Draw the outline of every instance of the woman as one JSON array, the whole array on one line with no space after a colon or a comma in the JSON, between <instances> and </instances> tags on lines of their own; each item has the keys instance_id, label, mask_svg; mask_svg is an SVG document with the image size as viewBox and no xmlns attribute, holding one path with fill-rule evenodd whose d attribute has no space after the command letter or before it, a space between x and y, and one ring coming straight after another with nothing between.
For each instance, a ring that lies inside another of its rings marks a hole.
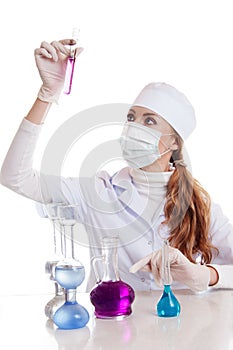
<instances>
[{"instance_id":1,"label":"woman","mask_svg":"<svg viewBox=\"0 0 233 350\"><path fill-rule=\"evenodd\" d=\"M32 169L33 156L39 132L52 103L58 101L64 82L67 58L70 52L67 46L76 43L72 40L64 40L50 44L43 42L35 52L36 63L43 83L36 100L28 114L20 126L2 166L1 183L20 194L42 203L61 202L80 205L80 220L84 225L88 234L91 257L97 255L101 237L107 234L118 234L121 241L119 252L119 267L122 280L129 283L137 290L157 289L161 284L161 248L164 238L170 242L170 251L171 273L175 287L188 287L194 291L204 291L210 286L216 288L233 288L233 229L219 207L211 202L209 195L192 176L187 169L183 159L182 150L183 142L195 128L195 115L192 107L184 95L169 85L162 83L153 83L146 86L138 96L129 111L121 140L123 156L130 166L123 169L111 177L105 172L98 173L94 179L60 178L44 175ZM95 281L91 271L88 288L92 287ZM80 48L75 51L77 56L82 52Z\"/></svg>"}]
</instances>

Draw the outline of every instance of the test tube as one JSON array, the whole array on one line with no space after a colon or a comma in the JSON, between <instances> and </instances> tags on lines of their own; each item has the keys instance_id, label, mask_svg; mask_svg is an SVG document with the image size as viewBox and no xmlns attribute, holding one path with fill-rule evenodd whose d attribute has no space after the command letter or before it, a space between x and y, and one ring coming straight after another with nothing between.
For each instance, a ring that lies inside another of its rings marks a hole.
<instances>
[{"instance_id":1,"label":"test tube","mask_svg":"<svg viewBox=\"0 0 233 350\"><path fill-rule=\"evenodd\" d=\"M168 240L164 240L164 242L162 250L162 265L163 269L162 272L162 276L163 284L166 285L171 285L170 265L169 256L169 244Z\"/></svg>"},{"instance_id":2,"label":"test tube","mask_svg":"<svg viewBox=\"0 0 233 350\"><path fill-rule=\"evenodd\" d=\"M72 39L76 40L76 44L71 46L70 47L70 54L68 58L67 63L66 73L64 87L64 94L70 94L71 90L73 77L75 64L76 57L76 53L77 43L79 39L80 31L78 28L73 28L72 37Z\"/></svg>"}]
</instances>

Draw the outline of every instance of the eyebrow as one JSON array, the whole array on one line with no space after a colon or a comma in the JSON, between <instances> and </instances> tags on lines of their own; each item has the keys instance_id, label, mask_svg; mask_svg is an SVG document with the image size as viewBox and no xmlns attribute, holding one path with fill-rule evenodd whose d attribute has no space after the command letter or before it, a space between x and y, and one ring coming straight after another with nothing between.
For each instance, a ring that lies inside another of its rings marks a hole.
<instances>
[{"instance_id":1,"label":"eyebrow","mask_svg":"<svg viewBox=\"0 0 233 350\"><path fill-rule=\"evenodd\" d=\"M157 114L152 112L147 112L142 115L144 116L153 116L151 115L158 117L159 118L161 117ZM128 110L131 111L134 113L136 113L135 110L131 109Z\"/></svg>"}]
</instances>

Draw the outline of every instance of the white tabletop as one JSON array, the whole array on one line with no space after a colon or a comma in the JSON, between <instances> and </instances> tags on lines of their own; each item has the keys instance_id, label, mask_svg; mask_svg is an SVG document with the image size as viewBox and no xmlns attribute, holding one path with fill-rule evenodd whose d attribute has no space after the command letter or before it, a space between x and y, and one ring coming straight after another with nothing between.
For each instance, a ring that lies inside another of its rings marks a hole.
<instances>
[{"instance_id":1,"label":"white tabletop","mask_svg":"<svg viewBox=\"0 0 233 350\"><path fill-rule=\"evenodd\" d=\"M194 294L187 290L173 291L181 305L181 313L179 317L173 318L160 318L155 315L155 308L162 292L137 292L135 301L132 306L134 311L131 316L120 321L96 319L93 315L93 309L89 299L89 295L85 293L78 294L78 302L87 308L91 315L90 320L86 327L78 330L59 330L44 316L44 305L51 299L51 295L11 296L0 296L0 348L6 350L38 350L79 350L83 349L88 350L131 349L136 350L151 349L174 350L172 349L187 350L207 349L216 350L233 350L233 290L218 290L200 294Z\"/></svg>"}]
</instances>

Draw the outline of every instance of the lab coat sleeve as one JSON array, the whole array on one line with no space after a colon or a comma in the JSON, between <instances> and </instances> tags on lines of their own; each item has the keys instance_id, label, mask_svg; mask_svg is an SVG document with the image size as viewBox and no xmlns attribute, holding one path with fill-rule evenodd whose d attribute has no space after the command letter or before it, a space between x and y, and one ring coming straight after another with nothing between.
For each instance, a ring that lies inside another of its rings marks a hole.
<instances>
[{"instance_id":1,"label":"lab coat sleeve","mask_svg":"<svg viewBox=\"0 0 233 350\"><path fill-rule=\"evenodd\" d=\"M211 211L211 218L210 233L213 245L218 248L219 252L212 261L209 265L213 267L217 271L219 278L218 283L210 288L228 288L233 289L233 227L228 218L224 215L220 206L213 203Z\"/></svg>"},{"instance_id":2,"label":"lab coat sleeve","mask_svg":"<svg viewBox=\"0 0 233 350\"><path fill-rule=\"evenodd\" d=\"M33 158L37 142L42 126L43 125L37 125L25 119L24 118L13 140L2 166L0 180L2 184L15 192L41 203L57 202L61 202L75 204L80 204L80 197L79 193L80 187L79 182L77 178L65 178L58 176L43 174L39 171L33 169Z\"/></svg>"},{"instance_id":3,"label":"lab coat sleeve","mask_svg":"<svg viewBox=\"0 0 233 350\"><path fill-rule=\"evenodd\" d=\"M43 125L37 125L30 122L25 119L24 118L12 142L2 166L0 178L1 184L7 187L17 193L40 202L43 202L43 197L40 188L40 173L32 168L33 158L34 153L36 145L42 126Z\"/></svg>"},{"instance_id":4,"label":"lab coat sleeve","mask_svg":"<svg viewBox=\"0 0 233 350\"><path fill-rule=\"evenodd\" d=\"M229 289L233 289L233 266L231 265L225 265L209 264L209 266L211 266L217 271L218 275L219 278L217 283L214 285L209 288L212 288L217 289L224 288Z\"/></svg>"}]
</instances>

